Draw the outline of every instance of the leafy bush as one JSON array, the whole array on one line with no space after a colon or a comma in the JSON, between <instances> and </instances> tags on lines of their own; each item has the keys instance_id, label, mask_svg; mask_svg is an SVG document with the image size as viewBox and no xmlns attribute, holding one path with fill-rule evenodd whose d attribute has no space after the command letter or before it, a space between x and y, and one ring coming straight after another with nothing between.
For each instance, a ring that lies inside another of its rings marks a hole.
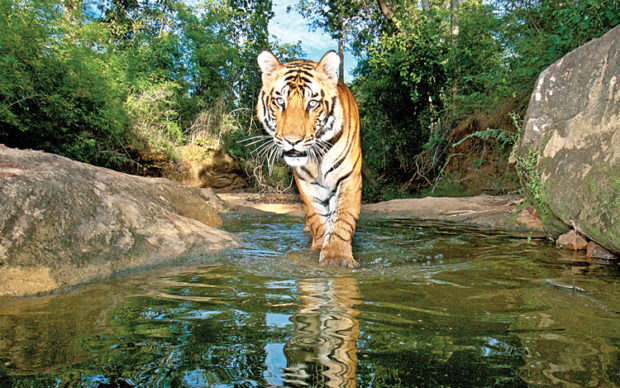
<instances>
[{"instance_id":1,"label":"leafy bush","mask_svg":"<svg viewBox=\"0 0 620 388\"><path fill-rule=\"evenodd\" d=\"M358 77L352 86L359 103L362 128L362 147L367 167L381 178L376 177L374 182L384 182L401 183L409 177L415 167L413 158L422 151L431 138L431 124L441 106L440 93L446 82L446 73L442 60L445 51L440 43L435 24L418 24L413 21L409 24L401 23L401 30L394 34L385 34L380 37L377 43L370 48L368 59L360 62L357 71ZM373 190L372 183L365 186L365 198Z\"/></svg>"},{"instance_id":2,"label":"leafy bush","mask_svg":"<svg viewBox=\"0 0 620 388\"><path fill-rule=\"evenodd\" d=\"M89 38L105 35L104 30L85 31L83 43L64 42L59 37L67 34L66 30L60 23L60 15L54 3L43 0L18 3L8 0L0 1L0 141L10 146L41 149L62 154L82 161L106 165L116 165L119 160L118 148L129 141L124 130L126 123L126 116L123 107L124 92L110 75L110 70L107 65L108 53L97 51L84 45L92 43Z\"/></svg>"},{"instance_id":3,"label":"leafy bush","mask_svg":"<svg viewBox=\"0 0 620 388\"><path fill-rule=\"evenodd\" d=\"M138 92L128 96L125 106L134 134L145 140L155 151L164 151L172 160L176 158L176 147L185 141L185 136L180 128L178 108L175 97L181 86L173 82L165 82L160 84L150 85Z\"/></svg>"},{"instance_id":4,"label":"leafy bush","mask_svg":"<svg viewBox=\"0 0 620 388\"><path fill-rule=\"evenodd\" d=\"M534 83L541 71L573 49L589 41L602 35L620 23L620 2L613 0L572 0L560 2L548 0L520 3L509 1L499 3L506 8L501 19L504 25L501 36L504 40L508 55L506 59L510 76L510 84L516 98L520 98L521 106L526 106Z\"/></svg>"}]
</instances>

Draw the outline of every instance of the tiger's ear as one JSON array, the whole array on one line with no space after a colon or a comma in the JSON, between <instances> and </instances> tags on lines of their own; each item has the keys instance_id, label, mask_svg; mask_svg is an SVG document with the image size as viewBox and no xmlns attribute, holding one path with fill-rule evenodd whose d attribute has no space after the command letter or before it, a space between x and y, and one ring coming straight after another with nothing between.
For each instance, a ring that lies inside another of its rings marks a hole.
<instances>
[{"instance_id":1,"label":"tiger's ear","mask_svg":"<svg viewBox=\"0 0 620 388\"><path fill-rule=\"evenodd\" d=\"M337 83L338 79L338 75L340 63L340 57L336 52L332 50L324 54L324 55L316 67L316 70L321 73L322 73L325 79L332 82Z\"/></svg>"},{"instance_id":2,"label":"tiger's ear","mask_svg":"<svg viewBox=\"0 0 620 388\"><path fill-rule=\"evenodd\" d=\"M258 55L257 60L262 73L262 78L263 82L269 80L274 74L277 70L281 68L281 65L278 59L268 50L264 50Z\"/></svg>"}]
</instances>

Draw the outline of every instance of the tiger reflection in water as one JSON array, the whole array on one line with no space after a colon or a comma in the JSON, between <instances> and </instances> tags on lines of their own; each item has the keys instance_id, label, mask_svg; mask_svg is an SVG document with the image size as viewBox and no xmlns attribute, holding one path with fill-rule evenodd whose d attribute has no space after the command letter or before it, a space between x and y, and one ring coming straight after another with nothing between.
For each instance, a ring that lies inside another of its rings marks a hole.
<instances>
[{"instance_id":1,"label":"tiger reflection in water","mask_svg":"<svg viewBox=\"0 0 620 388\"><path fill-rule=\"evenodd\" d=\"M359 323L357 319L359 312L354 306L361 304L357 279L350 278L333 278L331 279L311 279L299 281L298 285L304 305L291 319L295 326L294 336L287 342L284 351L287 361L285 372L287 386L356 387L357 349L357 340L359 336Z\"/></svg>"}]
</instances>

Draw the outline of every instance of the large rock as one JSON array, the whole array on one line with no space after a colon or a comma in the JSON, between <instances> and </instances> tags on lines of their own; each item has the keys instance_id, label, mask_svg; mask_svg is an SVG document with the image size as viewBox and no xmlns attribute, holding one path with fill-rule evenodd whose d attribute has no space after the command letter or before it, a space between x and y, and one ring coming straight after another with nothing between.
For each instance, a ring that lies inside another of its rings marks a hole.
<instances>
[{"instance_id":1,"label":"large rock","mask_svg":"<svg viewBox=\"0 0 620 388\"><path fill-rule=\"evenodd\" d=\"M53 289L63 285L72 285L91 279L109 275L120 270L168 262L177 258L198 255L208 250L220 249L236 245L235 240L225 232L214 228L222 222L217 214L215 198L208 190L188 188L166 179L137 177L73 161L53 154L13 149L0 145L0 294L26 294Z\"/></svg>"},{"instance_id":2,"label":"large rock","mask_svg":"<svg viewBox=\"0 0 620 388\"><path fill-rule=\"evenodd\" d=\"M610 250L620 253L620 78L620 25L603 36L574 50L553 64L540 74L531 97L520 138L515 154L518 168L522 171L524 187L536 200L537 209L547 234L554 239L571 227Z\"/></svg>"}]
</instances>

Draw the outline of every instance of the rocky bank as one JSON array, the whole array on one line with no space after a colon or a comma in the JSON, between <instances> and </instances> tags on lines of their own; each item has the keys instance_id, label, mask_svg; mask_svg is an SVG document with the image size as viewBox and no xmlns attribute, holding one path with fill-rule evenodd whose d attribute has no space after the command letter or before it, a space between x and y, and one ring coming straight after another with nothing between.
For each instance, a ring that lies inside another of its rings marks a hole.
<instances>
[{"instance_id":1,"label":"rocky bank","mask_svg":"<svg viewBox=\"0 0 620 388\"><path fill-rule=\"evenodd\" d=\"M17 150L0 145L0 295L16 295L37 293L75 284L109 275L126 269L144 267L198 255L208 251L226 248L237 244L234 237L216 228L221 222L218 213L219 200L210 190L190 188L166 179L133 176L73 161L66 158L44 152Z\"/></svg>"},{"instance_id":2,"label":"rocky bank","mask_svg":"<svg viewBox=\"0 0 620 388\"><path fill-rule=\"evenodd\" d=\"M517 196L508 195L504 196L494 196L481 195L472 197L435 197L400 199L371 204L362 204L361 217L415 218L464 223L482 228L500 230L519 236L541 238L545 236L539 219L533 208L523 206L523 200ZM276 201L270 200L264 196L246 193L220 193L219 196L230 209L240 212L267 212L300 216L304 215L303 207L300 199L293 196L289 196Z\"/></svg>"}]
</instances>

